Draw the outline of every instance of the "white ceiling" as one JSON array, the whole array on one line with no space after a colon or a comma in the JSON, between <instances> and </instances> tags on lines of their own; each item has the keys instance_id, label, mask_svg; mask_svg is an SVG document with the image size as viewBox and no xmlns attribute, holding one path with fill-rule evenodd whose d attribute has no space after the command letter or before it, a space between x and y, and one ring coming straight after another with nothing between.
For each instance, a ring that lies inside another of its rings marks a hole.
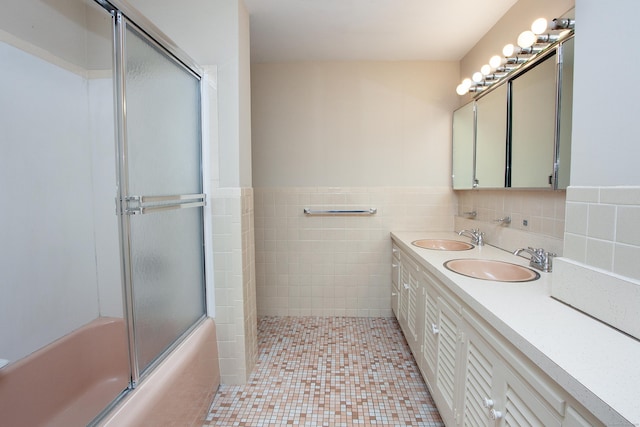
<instances>
[{"instance_id":1,"label":"white ceiling","mask_svg":"<svg viewBox=\"0 0 640 427\"><path fill-rule=\"evenodd\" d=\"M244 0L251 17L251 58L255 62L336 60L460 60L517 0Z\"/></svg>"}]
</instances>

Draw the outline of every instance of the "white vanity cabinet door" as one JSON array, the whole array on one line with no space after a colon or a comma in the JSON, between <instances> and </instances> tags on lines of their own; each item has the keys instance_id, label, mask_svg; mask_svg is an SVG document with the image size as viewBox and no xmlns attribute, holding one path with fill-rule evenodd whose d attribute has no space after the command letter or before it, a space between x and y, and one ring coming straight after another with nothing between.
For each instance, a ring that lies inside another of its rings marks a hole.
<instances>
[{"instance_id":1,"label":"white vanity cabinet door","mask_svg":"<svg viewBox=\"0 0 640 427\"><path fill-rule=\"evenodd\" d=\"M514 359L496 337L488 331L476 320L465 311L464 333L466 338L464 348L465 384L462 398L464 403L463 426L512 427L529 426L552 427L560 427L564 408L564 399L552 391L553 386L542 377L534 378L532 372L519 362L512 366ZM532 379L530 383L524 380L522 374ZM547 397L543 397L543 391Z\"/></svg>"},{"instance_id":2,"label":"white vanity cabinet door","mask_svg":"<svg viewBox=\"0 0 640 427\"><path fill-rule=\"evenodd\" d=\"M392 278L391 301L391 305L394 315L398 318L400 290L399 287L400 280L401 262L401 255L399 250L394 244L392 247L392 253L391 270Z\"/></svg>"},{"instance_id":3,"label":"white vanity cabinet door","mask_svg":"<svg viewBox=\"0 0 640 427\"><path fill-rule=\"evenodd\" d=\"M495 409L498 411L502 410L502 417L505 421L497 425L513 427L526 426L559 427L561 426L562 417L550 408L538 393L527 384L520 379L514 371L505 368L503 372L504 377L499 384L503 389L498 393L502 402L501 407Z\"/></svg>"},{"instance_id":4,"label":"white vanity cabinet door","mask_svg":"<svg viewBox=\"0 0 640 427\"><path fill-rule=\"evenodd\" d=\"M500 366L499 356L473 331L469 330L466 335L467 339L464 349L465 367L465 382L462 400L462 425L466 427L496 426L496 422L490 418L491 410L501 403L493 388L494 382L494 373Z\"/></svg>"},{"instance_id":5,"label":"white vanity cabinet door","mask_svg":"<svg viewBox=\"0 0 640 427\"><path fill-rule=\"evenodd\" d=\"M438 298L438 294L429 277L423 275L424 290L423 299L424 303L423 332L421 354L418 359L421 370L428 384L434 384L437 360L437 349L439 329L438 320L438 308L437 304Z\"/></svg>"},{"instance_id":6,"label":"white vanity cabinet door","mask_svg":"<svg viewBox=\"0 0 640 427\"><path fill-rule=\"evenodd\" d=\"M567 407L566 413L562 423L562 427L584 427L603 426L603 424L596 420L591 419L590 421L584 418L578 411L571 407Z\"/></svg>"},{"instance_id":7,"label":"white vanity cabinet door","mask_svg":"<svg viewBox=\"0 0 640 427\"><path fill-rule=\"evenodd\" d=\"M462 381L460 365L462 358L461 349L462 337L461 324L462 320L459 311L454 310L442 296L438 296L437 304L438 310L438 331L437 358L434 389L434 398L444 422L448 426L456 426L459 403L457 398Z\"/></svg>"},{"instance_id":8,"label":"white vanity cabinet door","mask_svg":"<svg viewBox=\"0 0 640 427\"><path fill-rule=\"evenodd\" d=\"M409 295L410 269L408 265L408 260L405 256L400 265L400 281L398 285L399 294L398 311L397 319L402 329L406 336L407 324L407 319Z\"/></svg>"},{"instance_id":9,"label":"white vanity cabinet door","mask_svg":"<svg viewBox=\"0 0 640 427\"><path fill-rule=\"evenodd\" d=\"M407 257L403 257L401 267L401 271L399 311L400 313L399 322L409 346L414 354L420 354L421 338L419 332L424 312L424 307L422 303L422 287L420 281L420 269L417 263Z\"/></svg>"}]
</instances>

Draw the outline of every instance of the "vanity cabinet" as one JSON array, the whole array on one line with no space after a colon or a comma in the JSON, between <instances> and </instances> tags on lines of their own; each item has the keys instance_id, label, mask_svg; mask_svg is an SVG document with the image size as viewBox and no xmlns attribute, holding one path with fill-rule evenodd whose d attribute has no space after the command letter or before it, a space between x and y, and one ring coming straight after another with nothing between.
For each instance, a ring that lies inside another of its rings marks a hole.
<instances>
[{"instance_id":1,"label":"vanity cabinet","mask_svg":"<svg viewBox=\"0 0 640 427\"><path fill-rule=\"evenodd\" d=\"M392 245L392 260L391 265L392 277L392 281L391 304L392 310L397 319L399 316L399 299L400 294L398 285L400 281L400 265L401 261L400 256L400 251L396 245Z\"/></svg>"},{"instance_id":2,"label":"vanity cabinet","mask_svg":"<svg viewBox=\"0 0 640 427\"><path fill-rule=\"evenodd\" d=\"M419 297L421 293L419 280L420 270L417 263L408 256L402 253L400 267L400 293L399 310L400 316L398 319L406 339L412 352L415 354L419 353L419 349L420 341L419 326L421 322L419 318L424 315L424 308Z\"/></svg>"},{"instance_id":3,"label":"vanity cabinet","mask_svg":"<svg viewBox=\"0 0 640 427\"><path fill-rule=\"evenodd\" d=\"M573 399L544 372L530 361L488 323L468 306L424 265L412 257L410 252L394 244L393 260L399 260L400 272L395 274L391 281L399 279L399 306L396 316L446 426L487 427L525 426L570 427L602 425Z\"/></svg>"},{"instance_id":4,"label":"vanity cabinet","mask_svg":"<svg viewBox=\"0 0 640 427\"><path fill-rule=\"evenodd\" d=\"M465 312L465 347L463 359L464 369L464 384L462 403L462 426L485 426L489 427L497 425L516 426L533 426L560 427L565 404L564 399L549 386L541 376L530 374L526 380L522 376L528 373L529 369L509 353L496 337L482 327L478 327L481 323Z\"/></svg>"}]
</instances>

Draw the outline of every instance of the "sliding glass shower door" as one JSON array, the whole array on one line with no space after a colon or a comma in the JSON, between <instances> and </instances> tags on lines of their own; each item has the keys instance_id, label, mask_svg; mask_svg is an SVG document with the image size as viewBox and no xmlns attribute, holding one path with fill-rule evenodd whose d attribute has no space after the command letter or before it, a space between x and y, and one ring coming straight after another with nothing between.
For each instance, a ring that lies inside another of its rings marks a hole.
<instances>
[{"instance_id":1,"label":"sliding glass shower door","mask_svg":"<svg viewBox=\"0 0 640 427\"><path fill-rule=\"evenodd\" d=\"M119 143L119 191L124 264L130 336L132 340L133 383L168 349L205 314L203 214L204 198L202 187L201 148L200 78L123 16L118 14L116 23L117 61L121 77L118 83L120 128Z\"/></svg>"}]
</instances>

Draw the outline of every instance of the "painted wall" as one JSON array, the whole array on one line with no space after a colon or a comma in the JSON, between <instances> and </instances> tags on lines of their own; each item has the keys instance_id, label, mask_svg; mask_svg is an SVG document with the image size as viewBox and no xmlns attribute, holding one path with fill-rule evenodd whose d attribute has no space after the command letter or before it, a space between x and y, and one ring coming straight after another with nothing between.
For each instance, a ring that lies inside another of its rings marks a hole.
<instances>
[{"instance_id":1,"label":"painted wall","mask_svg":"<svg viewBox=\"0 0 640 427\"><path fill-rule=\"evenodd\" d=\"M600 2L596 0L577 0L576 15L576 38L574 96L574 122L573 126L571 186L619 186L640 185L640 169L637 161L640 156L640 139L637 134L637 101L640 90L634 83L637 78L637 69L640 65L640 52L636 49L629 49L629 44L640 40L640 27L628 21L609 29L607 38L602 36L602 29L609 26L605 23L620 20L620 16L635 16L640 10L640 3L633 0L615 0L611 2ZM601 73L612 59L616 64L615 70L602 82ZM601 80L601 84L593 83Z\"/></svg>"},{"instance_id":2,"label":"painted wall","mask_svg":"<svg viewBox=\"0 0 640 427\"><path fill-rule=\"evenodd\" d=\"M319 62L315 63L259 63L253 65L252 91L253 95L254 163L254 187L334 186L448 186L450 177L450 114L456 101L449 88L459 71L456 63L436 62Z\"/></svg>"},{"instance_id":3,"label":"painted wall","mask_svg":"<svg viewBox=\"0 0 640 427\"><path fill-rule=\"evenodd\" d=\"M179 3L153 0L131 0L130 3L149 19L198 63L204 66L214 64L217 68L217 79L219 110L219 187L250 187L252 182L251 171L251 131L249 33L249 16L243 2L236 0L187 0Z\"/></svg>"}]
</instances>

